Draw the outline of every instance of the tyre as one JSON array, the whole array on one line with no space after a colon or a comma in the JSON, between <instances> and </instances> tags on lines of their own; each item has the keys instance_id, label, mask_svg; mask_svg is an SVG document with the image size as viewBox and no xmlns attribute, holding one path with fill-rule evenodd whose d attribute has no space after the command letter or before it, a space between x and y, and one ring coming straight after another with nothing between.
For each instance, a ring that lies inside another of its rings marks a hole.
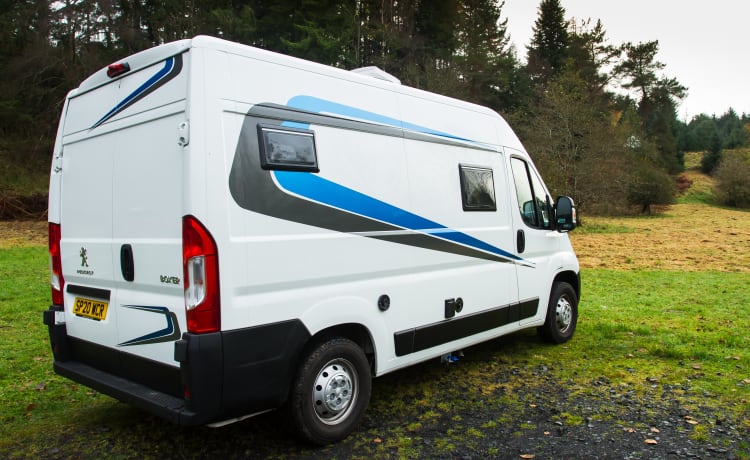
<instances>
[{"instance_id":1,"label":"tyre","mask_svg":"<svg viewBox=\"0 0 750 460\"><path fill-rule=\"evenodd\" d=\"M295 380L292 385L288 408L297 435L303 439L316 444L323 445L338 441L349 435L360 421L369 402L371 391L371 375L369 362L361 348L350 340L342 338L333 338L319 345L306 355L299 367Z\"/></svg>"},{"instance_id":2,"label":"tyre","mask_svg":"<svg viewBox=\"0 0 750 460\"><path fill-rule=\"evenodd\" d=\"M576 292L570 284L565 282L558 282L553 285L547 311L545 323L540 329L541 336L549 342L559 344L568 341L573 335L576 328L578 316L578 298Z\"/></svg>"}]
</instances>

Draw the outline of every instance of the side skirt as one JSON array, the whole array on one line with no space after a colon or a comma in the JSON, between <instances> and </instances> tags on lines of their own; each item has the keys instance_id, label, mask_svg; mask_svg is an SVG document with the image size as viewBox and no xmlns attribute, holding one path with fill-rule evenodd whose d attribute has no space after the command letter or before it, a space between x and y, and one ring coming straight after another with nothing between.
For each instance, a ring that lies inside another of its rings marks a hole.
<instances>
[{"instance_id":1,"label":"side skirt","mask_svg":"<svg viewBox=\"0 0 750 460\"><path fill-rule=\"evenodd\" d=\"M396 356L403 356L424 350L456 340L530 318L536 315L540 299L535 298L519 303L495 308L470 315L455 318L394 333L394 341Z\"/></svg>"}]
</instances>

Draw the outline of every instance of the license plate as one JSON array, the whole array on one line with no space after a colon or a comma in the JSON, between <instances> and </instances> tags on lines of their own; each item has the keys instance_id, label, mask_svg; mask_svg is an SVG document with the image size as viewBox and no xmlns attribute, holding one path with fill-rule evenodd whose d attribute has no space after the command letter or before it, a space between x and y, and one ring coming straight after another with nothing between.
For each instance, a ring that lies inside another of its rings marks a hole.
<instances>
[{"instance_id":1,"label":"license plate","mask_svg":"<svg viewBox=\"0 0 750 460\"><path fill-rule=\"evenodd\" d=\"M89 318L99 321L105 319L108 306L108 302L101 301L78 297L76 297L74 303L73 312L75 315Z\"/></svg>"}]
</instances>

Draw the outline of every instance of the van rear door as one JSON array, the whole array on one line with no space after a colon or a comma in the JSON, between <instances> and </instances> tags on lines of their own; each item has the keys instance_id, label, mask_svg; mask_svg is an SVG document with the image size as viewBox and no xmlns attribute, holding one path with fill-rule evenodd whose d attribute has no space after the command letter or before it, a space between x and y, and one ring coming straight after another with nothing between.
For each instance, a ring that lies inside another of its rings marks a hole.
<instances>
[{"instance_id":1,"label":"van rear door","mask_svg":"<svg viewBox=\"0 0 750 460\"><path fill-rule=\"evenodd\" d=\"M176 367L173 343L185 328L182 274L181 226L183 210L183 160L186 150L178 138L178 127L186 122L187 65L189 53L164 56L166 50L158 48L134 56L133 62L122 61L132 70L111 82L99 72L87 80L70 100L65 120L60 178L60 214L62 266L66 284L64 295L66 326L77 359L85 361L87 356L96 361L89 364L123 376L132 370L123 369L130 357L142 358Z\"/></svg>"}]
</instances>

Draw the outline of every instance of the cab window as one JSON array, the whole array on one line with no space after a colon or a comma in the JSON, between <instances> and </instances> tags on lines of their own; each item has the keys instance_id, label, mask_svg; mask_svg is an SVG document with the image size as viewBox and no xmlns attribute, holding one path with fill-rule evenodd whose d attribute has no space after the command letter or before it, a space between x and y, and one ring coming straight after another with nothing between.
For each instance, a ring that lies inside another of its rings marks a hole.
<instances>
[{"instance_id":1,"label":"cab window","mask_svg":"<svg viewBox=\"0 0 750 460\"><path fill-rule=\"evenodd\" d=\"M514 179L519 210L522 219L528 226L538 228L547 229L551 229L550 210L550 201L544 190L542 183L535 171L533 171L525 161L515 157L511 159L511 166Z\"/></svg>"}]
</instances>

